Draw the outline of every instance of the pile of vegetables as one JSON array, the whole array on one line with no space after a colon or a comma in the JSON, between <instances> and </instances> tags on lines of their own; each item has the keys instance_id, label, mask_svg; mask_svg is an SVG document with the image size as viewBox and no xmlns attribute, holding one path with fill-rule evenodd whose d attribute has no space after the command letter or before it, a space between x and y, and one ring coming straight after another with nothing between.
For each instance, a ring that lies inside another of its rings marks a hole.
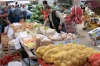
<instances>
[{"instance_id":1,"label":"pile of vegetables","mask_svg":"<svg viewBox=\"0 0 100 66\"><path fill-rule=\"evenodd\" d=\"M33 14L30 18L31 22L35 22L42 23L44 22L44 18L45 18L41 11L39 10L42 9L44 10L42 4L40 4L36 5L36 6L33 10ZM53 6L51 6L52 9L57 9ZM30 21L29 20L29 22L30 22Z\"/></svg>"},{"instance_id":2,"label":"pile of vegetables","mask_svg":"<svg viewBox=\"0 0 100 66\"><path fill-rule=\"evenodd\" d=\"M95 54L91 55L89 59L88 58L88 62L85 63L84 66L100 66L100 53Z\"/></svg>"},{"instance_id":3,"label":"pile of vegetables","mask_svg":"<svg viewBox=\"0 0 100 66\"><path fill-rule=\"evenodd\" d=\"M89 59L90 64L91 62L91 66L100 66L100 53L98 54L93 54Z\"/></svg>"},{"instance_id":4,"label":"pile of vegetables","mask_svg":"<svg viewBox=\"0 0 100 66\"><path fill-rule=\"evenodd\" d=\"M34 22L43 22L44 21L44 17L41 12L40 9L42 8L43 10L43 8L42 4L40 4L36 5L36 6L33 10L33 14L30 18L31 21Z\"/></svg>"},{"instance_id":5,"label":"pile of vegetables","mask_svg":"<svg viewBox=\"0 0 100 66\"><path fill-rule=\"evenodd\" d=\"M52 64L53 62L54 66L81 66L86 63L87 59L88 56L88 58L93 54L100 53L96 51L92 48L87 48L86 46L82 45L68 44L66 45L51 45L39 47L36 51L36 54L37 58L42 59L44 59L42 60L46 63Z\"/></svg>"}]
</instances>

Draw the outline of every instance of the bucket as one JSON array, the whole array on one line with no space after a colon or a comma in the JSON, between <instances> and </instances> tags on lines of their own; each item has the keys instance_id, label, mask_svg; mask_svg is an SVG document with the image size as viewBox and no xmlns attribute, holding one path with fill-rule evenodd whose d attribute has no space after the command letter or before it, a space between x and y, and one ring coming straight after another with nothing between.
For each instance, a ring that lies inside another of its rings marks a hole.
<instances>
[{"instance_id":1,"label":"bucket","mask_svg":"<svg viewBox=\"0 0 100 66\"><path fill-rule=\"evenodd\" d=\"M91 30L92 30L98 27L98 24L93 23L89 25L91 26L90 29Z\"/></svg>"}]
</instances>

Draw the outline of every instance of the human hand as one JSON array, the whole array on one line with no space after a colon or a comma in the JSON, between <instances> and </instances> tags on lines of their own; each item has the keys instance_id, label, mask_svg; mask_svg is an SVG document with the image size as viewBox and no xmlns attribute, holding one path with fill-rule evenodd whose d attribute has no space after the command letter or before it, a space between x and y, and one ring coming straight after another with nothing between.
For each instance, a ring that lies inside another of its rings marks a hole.
<instances>
[{"instance_id":1,"label":"human hand","mask_svg":"<svg viewBox=\"0 0 100 66\"><path fill-rule=\"evenodd\" d=\"M8 16L7 12L6 14L3 14L3 17L7 17Z\"/></svg>"},{"instance_id":2,"label":"human hand","mask_svg":"<svg viewBox=\"0 0 100 66\"><path fill-rule=\"evenodd\" d=\"M58 30L62 30L62 26L60 24L58 27Z\"/></svg>"}]
</instances>

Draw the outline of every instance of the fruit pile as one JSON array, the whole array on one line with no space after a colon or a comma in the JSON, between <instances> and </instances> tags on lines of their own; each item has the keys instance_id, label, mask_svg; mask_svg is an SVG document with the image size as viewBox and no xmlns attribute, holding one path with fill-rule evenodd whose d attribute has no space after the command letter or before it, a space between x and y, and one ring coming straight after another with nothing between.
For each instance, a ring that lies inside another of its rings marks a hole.
<instances>
[{"instance_id":1,"label":"fruit pile","mask_svg":"<svg viewBox=\"0 0 100 66\"><path fill-rule=\"evenodd\" d=\"M35 42L36 38L34 37L26 40L23 39L24 45L28 47L30 50L32 47L32 50L35 46Z\"/></svg>"},{"instance_id":2,"label":"fruit pile","mask_svg":"<svg viewBox=\"0 0 100 66\"><path fill-rule=\"evenodd\" d=\"M43 10L43 6L40 4L36 5L36 6L33 10L33 14L30 18L31 21L36 22L43 22L44 21L44 17L41 12L40 9L42 8Z\"/></svg>"},{"instance_id":3,"label":"fruit pile","mask_svg":"<svg viewBox=\"0 0 100 66\"><path fill-rule=\"evenodd\" d=\"M43 5L41 4L40 4L36 5L36 6L33 10L33 15L29 18L31 19L27 21L30 22L30 21L33 22L43 23L44 21L48 16L48 14L44 11L43 7ZM54 10L55 10L57 9L53 6L50 7ZM39 10L42 9L43 11Z\"/></svg>"},{"instance_id":4,"label":"fruit pile","mask_svg":"<svg viewBox=\"0 0 100 66\"><path fill-rule=\"evenodd\" d=\"M90 62L92 66L100 66L100 54L94 54L89 58L89 62Z\"/></svg>"},{"instance_id":5,"label":"fruit pile","mask_svg":"<svg viewBox=\"0 0 100 66\"><path fill-rule=\"evenodd\" d=\"M80 66L86 63L87 59L87 57L89 57L93 54L99 53L98 52L91 48L87 48L86 46L82 45L66 44L68 45L51 45L39 47L36 51L36 54L37 58L42 59L44 59L42 60L46 63L52 64L53 62L54 66Z\"/></svg>"},{"instance_id":6,"label":"fruit pile","mask_svg":"<svg viewBox=\"0 0 100 66\"><path fill-rule=\"evenodd\" d=\"M8 55L4 57L1 59L0 60L0 66L1 66L5 65L14 60L17 60L19 58L19 54L15 53L17 54L12 55Z\"/></svg>"}]
</instances>

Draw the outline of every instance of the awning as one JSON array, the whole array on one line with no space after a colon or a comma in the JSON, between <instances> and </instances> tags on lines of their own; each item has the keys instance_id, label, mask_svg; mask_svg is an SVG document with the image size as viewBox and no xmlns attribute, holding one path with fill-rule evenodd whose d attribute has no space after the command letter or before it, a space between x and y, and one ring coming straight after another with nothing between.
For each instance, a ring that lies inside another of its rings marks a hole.
<instances>
[{"instance_id":1,"label":"awning","mask_svg":"<svg viewBox=\"0 0 100 66\"><path fill-rule=\"evenodd\" d=\"M28 1L18 1L18 4L30 4L32 2Z\"/></svg>"},{"instance_id":2,"label":"awning","mask_svg":"<svg viewBox=\"0 0 100 66\"><path fill-rule=\"evenodd\" d=\"M18 4L30 4L32 2L28 1L18 1ZM11 3L8 4L10 5L15 5L15 2Z\"/></svg>"}]
</instances>

